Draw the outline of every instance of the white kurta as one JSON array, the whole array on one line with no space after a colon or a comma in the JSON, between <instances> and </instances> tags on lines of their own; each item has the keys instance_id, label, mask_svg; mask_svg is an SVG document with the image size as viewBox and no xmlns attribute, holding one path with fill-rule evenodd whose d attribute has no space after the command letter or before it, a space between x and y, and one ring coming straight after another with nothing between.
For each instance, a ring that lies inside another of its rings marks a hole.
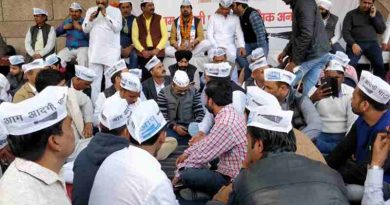
<instances>
[{"instance_id":1,"label":"white kurta","mask_svg":"<svg viewBox=\"0 0 390 205\"><path fill-rule=\"evenodd\" d=\"M129 147L115 152L108 157L106 159L100 167L96 175L89 199L89 205L104 205L108 204L123 205L133 204L134 205L179 205L174 194L171 182L166 175L161 169L160 163L149 153L142 149L130 145Z\"/></svg>"},{"instance_id":2,"label":"white kurta","mask_svg":"<svg viewBox=\"0 0 390 205\"><path fill-rule=\"evenodd\" d=\"M384 34L383 35L382 39L382 43L390 43L390 14L389 16L386 23L386 30Z\"/></svg>"},{"instance_id":3,"label":"white kurta","mask_svg":"<svg viewBox=\"0 0 390 205\"><path fill-rule=\"evenodd\" d=\"M16 158L11 164L0 180L0 204L25 205L50 204L63 205L71 205L70 201L67 196L63 179L56 173L36 163L19 158Z\"/></svg>"},{"instance_id":4,"label":"white kurta","mask_svg":"<svg viewBox=\"0 0 390 205\"><path fill-rule=\"evenodd\" d=\"M98 17L92 22L89 21L89 17L93 12L97 11L97 6L91 8L87 11L85 19L82 26L84 32L89 34L90 38L89 43L89 50L88 54L90 63L99 64L110 66L120 59L120 53L121 49L120 42L120 32L122 28L122 16L120 10L116 8L109 6L106 9L106 14L105 18L100 12Z\"/></svg>"},{"instance_id":5,"label":"white kurta","mask_svg":"<svg viewBox=\"0 0 390 205\"><path fill-rule=\"evenodd\" d=\"M235 62L237 52L237 48L245 48L245 43L242 29L240 23L239 17L231 13L226 17L219 14L214 14L210 17L207 29L207 38L211 43L214 48L223 47L227 50L228 60Z\"/></svg>"},{"instance_id":6,"label":"white kurta","mask_svg":"<svg viewBox=\"0 0 390 205\"><path fill-rule=\"evenodd\" d=\"M35 54L40 54L42 57L46 55L55 47L56 41L56 35L55 28L52 26L51 26L46 45L44 45L43 38L42 30L39 30L37 36L37 42L35 45L35 49L33 49L31 45L32 38L31 31L30 33L31 28L29 28L25 38L25 48L28 55L32 56Z\"/></svg>"}]
</instances>

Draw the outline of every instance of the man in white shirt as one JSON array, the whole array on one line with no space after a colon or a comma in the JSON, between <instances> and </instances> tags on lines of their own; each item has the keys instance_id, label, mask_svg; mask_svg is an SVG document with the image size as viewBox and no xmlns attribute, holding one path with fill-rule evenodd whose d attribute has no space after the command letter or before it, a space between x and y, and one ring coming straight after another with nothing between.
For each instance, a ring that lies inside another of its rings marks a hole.
<instances>
[{"instance_id":1,"label":"man in white shirt","mask_svg":"<svg viewBox=\"0 0 390 205\"><path fill-rule=\"evenodd\" d=\"M234 0L221 0L219 6L218 12L212 15L209 20L207 31L207 38L211 43L214 48L222 47L226 49L228 61L234 64L236 59L237 53L237 49L238 47L240 52L238 52L240 56L245 56L245 43L242 29L241 28L239 17L231 12L230 6L231 6ZM236 48L236 39L237 41L237 46Z\"/></svg>"},{"instance_id":2,"label":"man in white shirt","mask_svg":"<svg viewBox=\"0 0 390 205\"><path fill-rule=\"evenodd\" d=\"M85 33L89 33L90 40L89 43L89 51L88 55L89 59L89 68L93 69L96 73L97 77L92 84L92 101L96 100L98 95L101 91L102 78L105 71L113 64L120 59L121 50L120 41L120 32L122 28L122 16L120 10L109 5L107 0L96 0L96 6L88 9L85 19L82 26ZM110 77L105 77L105 87L107 88L111 86Z\"/></svg>"},{"instance_id":3,"label":"man in white shirt","mask_svg":"<svg viewBox=\"0 0 390 205\"><path fill-rule=\"evenodd\" d=\"M29 28L25 38L25 48L29 58L28 57L27 62L29 62L36 59L43 58L55 52L56 34L54 27L47 24L46 23L48 19L48 13L46 10L38 8L33 8L33 12L34 18L36 25Z\"/></svg>"},{"instance_id":4,"label":"man in white shirt","mask_svg":"<svg viewBox=\"0 0 390 205\"><path fill-rule=\"evenodd\" d=\"M332 2L329 0L319 0L318 3L318 7L322 17L329 40L329 42L331 46L331 53L335 53L336 51L340 51L345 52L344 48L340 45L339 41L341 40L342 36L342 23L337 16L329 12L332 7Z\"/></svg>"},{"instance_id":5,"label":"man in white shirt","mask_svg":"<svg viewBox=\"0 0 390 205\"><path fill-rule=\"evenodd\" d=\"M66 159L73 151L75 146L74 141L74 137L71 127L72 120L68 115L66 107L68 87L48 87L36 96L17 104L7 103L2 103L0 106L1 132L5 132L8 137L9 146L16 157L0 180L0 204L28 205L39 204L46 204L69 205L71 204L67 196L64 181L60 175L60 171Z\"/></svg>"},{"instance_id":6,"label":"man in white shirt","mask_svg":"<svg viewBox=\"0 0 390 205\"><path fill-rule=\"evenodd\" d=\"M368 167L367 176L365 182L365 186L363 198L362 205L390 205L390 200L384 202L384 194L382 190L383 188L383 180L384 172L383 167L388 156L390 149L390 125L387 128L387 133L378 133L375 140L373 148L371 164Z\"/></svg>"},{"instance_id":7,"label":"man in white shirt","mask_svg":"<svg viewBox=\"0 0 390 205\"><path fill-rule=\"evenodd\" d=\"M335 60L331 60L325 70L325 79L332 78L337 81L337 85L338 93L333 95L331 87L325 83L318 88L313 87L309 93L310 97L316 108L321 118L322 124L322 131L316 140L316 144L319 150L324 154L330 153L344 137L347 132L358 117L352 110L351 103L352 96L354 89L344 83L344 67Z\"/></svg>"},{"instance_id":8,"label":"man in white shirt","mask_svg":"<svg viewBox=\"0 0 390 205\"><path fill-rule=\"evenodd\" d=\"M161 170L161 166L155 158L159 149L165 140L166 136L165 128L167 123L154 100L142 101L139 106L135 109L130 118L127 125L130 135L130 139L131 145L110 155L103 163L96 175L90 196L89 205L103 205L110 204L123 205L127 204L136 205L179 205L174 194L171 183L164 172Z\"/></svg>"}]
</instances>

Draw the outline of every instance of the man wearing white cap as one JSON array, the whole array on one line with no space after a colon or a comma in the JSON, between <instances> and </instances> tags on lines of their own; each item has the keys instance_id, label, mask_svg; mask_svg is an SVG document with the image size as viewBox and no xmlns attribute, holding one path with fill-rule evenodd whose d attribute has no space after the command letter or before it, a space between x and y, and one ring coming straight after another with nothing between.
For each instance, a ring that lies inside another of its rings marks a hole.
<instances>
[{"instance_id":1,"label":"man wearing white cap","mask_svg":"<svg viewBox=\"0 0 390 205\"><path fill-rule=\"evenodd\" d=\"M221 47L217 47L219 48L213 48L208 51L208 57L210 62L212 63L216 63L216 64L224 62L228 62L228 58L227 56L226 49ZM234 82L238 83L239 82L239 78L237 69L238 69L236 65L235 64L231 64L231 65L233 68L231 72L231 78ZM203 74L201 79L202 81L204 80L204 76Z\"/></svg>"},{"instance_id":2,"label":"man wearing white cap","mask_svg":"<svg viewBox=\"0 0 390 205\"><path fill-rule=\"evenodd\" d=\"M314 140L320 134L322 126L321 119L315 107L309 98L299 93L293 89L291 85L295 79L295 75L288 71L280 69L274 68L269 68L264 70L264 90L269 93L275 96L278 100L283 110L291 110L294 112L293 121L292 123L295 128L302 131L305 134L312 140Z\"/></svg>"},{"instance_id":3,"label":"man wearing white cap","mask_svg":"<svg viewBox=\"0 0 390 205\"><path fill-rule=\"evenodd\" d=\"M346 133L355 121L357 117L352 111L351 102L352 94L354 89L344 83L344 69L340 63L335 60L331 60L325 70L325 79L334 79L333 81L337 87L337 93L332 94L332 85L327 85L325 82L333 82L331 81L325 81L323 85L317 88L313 87L309 94L312 94L310 98L314 104L321 118L322 124L322 131L316 140L316 144L320 151L325 154L329 154L344 137Z\"/></svg>"},{"instance_id":4,"label":"man wearing white cap","mask_svg":"<svg viewBox=\"0 0 390 205\"><path fill-rule=\"evenodd\" d=\"M165 118L168 122L168 128L167 132L169 137L173 137L177 139L180 145L184 145L188 144L189 136L188 129L188 125L192 122L201 122L204 116L204 112L200 97L200 93L194 88L190 85L190 81L185 71L177 70L175 74L171 85L164 88L160 91L157 98L157 102Z\"/></svg>"},{"instance_id":5,"label":"man wearing white cap","mask_svg":"<svg viewBox=\"0 0 390 205\"><path fill-rule=\"evenodd\" d=\"M37 59L32 62L28 64L24 64L22 67L23 71L24 72L27 79L27 82L23 84L23 85L15 94L13 98L13 102L16 103L27 99L32 97L36 95L37 93L35 86L35 83L36 77L38 73L41 69L43 69L47 68L47 65L43 59Z\"/></svg>"},{"instance_id":6,"label":"man wearing white cap","mask_svg":"<svg viewBox=\"0 0 390 205\"><path fill-rule=\"evenodd\" d=\"M235 64L237 54L238 52L239 56L246 56L244 36L240 23L240 20L238 16L232 13L230 8L234 0L221 0L219 4L219 8L217 13L213 14L209 19L207 31L207 38L211 43L213 48L222 47L226 49L227 57L228 61ZM236 44L236 39L237 41L237 47ZM239 50L237 53L237 48Z\"/></svg>"},{"instance_id":7,"label":"man wearing white cap","mask_svg":"<svg viewBox=\"0 0 390 205\"><path fill-rule=\"evenodd\" d=\"M352 102L352 111L359 116L345 137L326 158L328 165L334 169L338 170L344 178L345 183L363 185L366 178L367 166L370 162L373 143L378 133L386 132L386 127L390 125L390 113L388 105L390 98L390 85L378 77L366 71L363 71L359 82L353 93ZM384 175L383 180L387 185L384 193L389 193L390 174L388 174L390 169L389 160L387 160L383 169L385 174ZM350 156L354 156L352 161Z\"/></svg>"},{"instance_id":8,"label":"man wearing white cap","mask_svg":"<svg viewBox=\"0 0 390 205\"><path fill-rule=\"evenodd\" d=\"M75 141L71 126L72 119L68 116L66 107L68 87L48 87L36 96L17 104L7 103L0 104L0 119L7 131L9 146L16 158L11 164L1 179L0 184L0 204L50 204L69 205L71 204L67 195L64 180L60 175L60 171L67 157L73 152L75 145Z\"/></svg>"},{"instance_id":9,"label":"man wearing white cap","mask_svg":"<svg viewBox=\"0 0 390 205\"><path fill-rule=\"evenodd\" d=\"M161 166L155 157L165 140L166 136L165 128L167 123L154 100L148 100L141 103L133 112L128 121L127 125L130 136L130 141L131 145L112 154L106 159L100 167L96 175L90 196L89 204L97 205L116 204L145 204L178 205L171 183L164 172L161 170Z\"/></svg>"},{"instance_id":10,"label":"man wearing white cap","mask_svg":"<svg viewBox=\"0 0 390 205\"><path fill-rule=\"evenodd\" d=\"M101 87L102 79L104 74L110 66L120 59L120 31L122 28L122 17L119 9L109 5L108 0L96 0L96 6L89 8L87 12L82 27L84 32L89 34L89 49L88 54L89 68L94 70L97 76L92 85L92 92L91 97L92 101L96 101L98 95L101 91ZM109 77L105 76L105 88L111 87L111 83Z\"/></svg>"},{"instance_id":11,"label":"man wearing white cap","mask_svg":"<svg viewBox=\"0 0 390 205\"><path fill-rule=\"evenodd\" d=\"M237 57L237 61L241 68L245 69L245 80L250 77L250 73L249 64L247 57L252 51L258 48L262 48L267 58L268 54L269 48L268 38L268 34L262 17L259 11L253 8L248 5L249 0L234 0L232 6L233 13L239 16L242 29L244 32L245 48L247 56L240 57L242 56Z\"/></svg>"},{"instance_id":12,"label":"man wearing white cap","mask_svg":"<svg viewBox=\"0 0 390 205\"><path fill-rule=\"evenodd\" d=\"M330 12L330 11L332 7L332 1L330 0L318 0L317 2L319 10L321 14L325 27L331 47L331 53L335 53L336 51L340 51L345 52L345 49L340 45L339 41L341 40L342 36L342 23L337 16L331 13Z\"/></svg>"},{"instance_id":13,"label":"man wearing white cap","mask_svg":"<svg viewBox=\"0 0 390 205\"><path fill-rule=\"evenodd\" d=\"M264 70L268 68L269 68L269 66L266 57L262 57L249 65L249 69L251 70L251 77L246 80L243 84L242 87L246 89L250 86L256 86L263 89L264 85Z\"/></svg>"},{"instance_id":14,"label":"man wearing white cap","mask_svg":"<svg viewBox=\"0 0 390 205\"><path fill-rule=\"evenodd\" d=\"M25 48L29 58L28 58L27 62L37 59L41 58L45 58L46 56L55 52L56 34L54 27L46 23L48 19L48 13L46 10L38 8L33 8L33 12L34 18L36 25L30 27L26 35L25 40Z\"/></svg>"},{"instance_id":15,"label":"man wearing white cap","mask_svg":"<svg viewBox=\"0 0 390 205\"><path fill-rule=\"evenodd\" d=\"M146 98L148 99L152 99L156 101L157 101L157 97L161 90L165 87L171 84L172 79L170 76L166 75L166 71L163 64L162 63L155 55L145 66L146 69L151 73L152 77L142 82L143 92L144 93Z\"/></svg>"},{"instance_id":16,"label":"man wearing white cap","mask_svg":"<svg viewBox=\"0 0 390 205\"><path fill-rule=\"evenodd\" d=\"M10 65L10 69L8 75L7 73L7 78L10 84L10 94L13 96L20 88L24 83L22 66L25 62L24 57L21 55L16 55L9 57Z\"/></svg>"},{"instance_id":17,"label":"man wearing white cap","mask_svg":"<svg viewBox=\"0 0 390 205\"><path fill-rule=\"evenodd\" d=\"M132 13L133 6L132 4L132 0L120 0L119 3L119 9L121 10L122 18L122 29L120 34L121 42L121 57L125 59L130 68L134 68L138 67L138 57L132 41L132 25L134 21L135 17Z\"/></svg>"},{"instance_id":18,"label":"man wearing white cap","mask_svg":"<svg viewBox=\"0 0 390 205\"><path fill-rule=\"evenodd\" d=\"M71 78L67 83L67 86L71 88L73 88L78 91L82 91L84 93L90 98L91 96L91 88L90 90L91 85L97 76L94 70L91 69L80 65L75 65L75 77Z\"/></svg>"},{"instance_id":19,"label":"man wearing white cap","mask_svg":"<svg viewBox=\"0 0 390 205\"><path fill-rule=\"evenodd\" d=\"M52 69L59 70L60 72L61 68L61 59L57 56L58 55L54 53L50 55L45 58L45 60L46 64L52 68Z\"/></svg>"},{"instance_id":20,"label":"man wearing white cap","mask_svg":"<svg viewBox=\"0 0 390 205\"><path fill-rule=\"evenodd\" d=\"M168 37L168 33L165 20L161 15L155 13L155 8L154 4L152 0L141 0L141 6L142 14L137 17L133 23L132 28L132 40L137 51L139 67L143 70L143 76L142 81L143 81L150 77L150 74L145 68L146 63L154 56L157 56L162 62L165 56L165 48L167 43Z\"/></svg>"},{"instance_id":21,"label":"man wearing white cap","mask_svg":"<svg viewBox=\"0 0 390 205\"><path fill-rule=\"evenodd\" d=\"M130 110L128 110L128 105L126 100L116 97L118 98L110 98L104 102L103 109L99 117L99 124L100 132L96 133L86 148L79 154L74 163L73 169L74 173L73 185L72 200L73 205L81 205L88 204L90 194L95 176L100 166L109 155L128 146L129 144L129 133L126 126L127 120L130 114Z\"/></svg>"},{"instance_id":22,"label":"man wearing white cap","mask_svg":"<svg viewBox=\"0 0 390 205\"><path fill-rule=\"evenodd\" d=\"M244 168L233 182L233 190L229 199L229 204L252 205L258 205L266 203L273 204L306 204L309 202L322 205L338 204L349 205L346 195L346 190L341 176L335 171L324 164L296 154L297 145L291 122L293 114L293 111L284 111L271 107L264 106L250 112L247 128L247 155L246 162L243 166Z\"/></svg>"},{"instance_id":23,"label":"man wearing white cap","mask_svg":"<svg viewBox=\"0 0 390 205\"><path fill-rule=\"evenodd\" d=\"M206 84L207 103L206 107L215 117L215 123L210 132L203 139L189 147L176 161L177 167L176 175L173 180L173 184L177 183L181 180L184 186L190 189L180 190L180 195L187 200L191 200L193 195L193 191L199 191L211 196L215 195L222 186L226 185L235 179L239 172L242 164L246 155L246 146L247 144L245 126L246 125L244 116L236 111L232 104L231 85L223 81L213 80ZM220 158L215 171L209 169L208 163L217 158Z\"/></svg>"},{"instance_id":24,"label":"man wearing white cap","mask_svg":"<svg viewBox=\"0 0 390 205\"><path fill-rule=\"evenodd\" d=\"M210 49L211 45L209 41L204 37L203 26L201 20L197 17L194 16L192 10L193 8L190 0L183 0L180 9L180 16L174 20L174 24L172 25L170 37L169 41L170 45L166 49L166 55L169 57L175 57L176 51L180 50L184 50L189 51L195 56L200 56L204 55L204 52Z\"/></svg>"},{"instance_id":25,"label":"man wearing white cap","mask_svg":"<svg viewBox=\"0 0 390 205\"><path fill-rule=\"evenodd\" d=\"M66 46L58 53L58 57L64 62L61 63L67 63L73 60L71 59L76 59L78 65L88 66L88 56L89 38L87 34L83 32L82 26L84 19L82 16L83 9L79 3L73 2L69 8L69 17L65 19L61 25L56 28L56 35L59 36L66 35Z\"/></svg>"}]
</instances>

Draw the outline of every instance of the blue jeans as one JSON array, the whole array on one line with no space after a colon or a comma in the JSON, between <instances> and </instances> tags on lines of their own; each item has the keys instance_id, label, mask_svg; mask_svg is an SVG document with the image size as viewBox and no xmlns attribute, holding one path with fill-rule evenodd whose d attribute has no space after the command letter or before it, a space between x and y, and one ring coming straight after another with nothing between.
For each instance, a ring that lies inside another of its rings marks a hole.
<instances>
[{"instance_id":1,"label":"blue jeans","mask_svg":"<svg viewBox=\"0 0 390 205\"><path fill-rule=\"evenodd\" d=\"M180 145L188 145L189 139L192 138L188 135L189 136L181 136L176 132L173 130L169 128L166 128L167 136L168 137L174 137L177 141L179 146Z\"/></svg>"},{"instance_id":2,"label":"blue jeans","mask_svg":"<svg viewBox=\"0 0 390 205\"><path fill-rule=\"evenodd\" d=\"M316 145L320 152L324 154L328 154L342 141L345 136L346 133L327 133L321 132L319 136L316 139Z\"/></svg>"},{"instance_id":3,"label":"blue jeans","mask_svg":"<svg viewBox=\"0 0 390 205\"><path fill-rule=\"evenodd\" d=\"M130 60L129 65L128 65L130 69L132 68L136 68L140 67L138 65L138 58L135 47L130 54L129 59L130 57Z\"/></svg>"},{"instance_id":4,"label":"blue jeans","mask_svg":"<svg viewBox=\"0 0 390 205\"><path fill-rule=\"evenodd\" d=\"M191 168L187 168L180 172L180 174L181 178L184 186L185 186L193 190L203 192L213 196L217 193L222 186L226 185L231 182L230 181L227 177L218 172L203 168L201 169Z\"/></svg>"},{"instance_id":5,"label":"blue jeans","mask_svg":"<svg viewBox=\"0 0 390 205\"><path fill-rule=\"evenodd\" d=\"M295 73L296 77L292 85L296 85L303 77L303 95L307 95L311 88L316 85L319 79L321 72L329 61L331 57L328 53L318 58L314 59L304 62L300 65L300 70Z\"/></svg>"},{"instance_id":6,"label":"blue jeans","mask_svg":"<svg viewBox=\"0 0 390 205\"><path fill-rule=\"evenodd\" d=\"M245 69L245 79L249 78L251 76L251 72L249 68L249 63L247 59L247 56L251 55L252 51L258 48L257 43L248 43L250 44L245 44L245 48L246 52L247 55L243 57L239 56L239 52L237 55L237 59L236 60L238 63L240 67ZM265 56L268 56L269 48L268 42L265 47L266 48L263 48Z\"/></svg>"},{"instance_id":7,"label":"blue jeans","mask_svg":"<svg viewBox=\"0 0 390 205\"><path fill-rule=\"evenodd\" d=\"M362 50L362 54L364 54L371 63L371 64L373 68L373 74L383 79L385 79L386 71L385 73L385 68L383 60L382 51L377 42L366 42L362 43L357 43L360 47ZM361 55L355 55L352 51L352 45L347 45L346 53L350 59L349 65L353 66L356 70L357 69L358 76L360 76L361 72L357 65L361 57Z\"/></svg>"}]
</instances>

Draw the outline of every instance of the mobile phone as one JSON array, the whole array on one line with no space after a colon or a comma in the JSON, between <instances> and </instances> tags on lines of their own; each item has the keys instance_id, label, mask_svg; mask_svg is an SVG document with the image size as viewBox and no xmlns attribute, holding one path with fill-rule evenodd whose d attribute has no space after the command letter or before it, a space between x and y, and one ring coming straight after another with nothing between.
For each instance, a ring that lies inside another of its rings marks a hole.
<instances>
[{"instance_id":1,"label":"mobile phone","mask_svg":"<svg viewBox=\"0 0 390 205\"><path fill-rule=\"evenodd\" d=\"M337 79L332 77L324 77L326 78L322 78L321 81L322 88L327 89L325 88L330 88L330 89L332 92L333 93L329 96L337 97L338 95L338 86Z\"/></svg>"},{"instance_id":2,"label":"mobile phone","mask_svg":"<svg viewBox=\"0 0 390 205\"><path fill-rule=\"evenodd\" d=\"M99 14L101 10L101 7L98 7L97 12L95 17L97 17Z\"/></svg>"}]
</instances>

